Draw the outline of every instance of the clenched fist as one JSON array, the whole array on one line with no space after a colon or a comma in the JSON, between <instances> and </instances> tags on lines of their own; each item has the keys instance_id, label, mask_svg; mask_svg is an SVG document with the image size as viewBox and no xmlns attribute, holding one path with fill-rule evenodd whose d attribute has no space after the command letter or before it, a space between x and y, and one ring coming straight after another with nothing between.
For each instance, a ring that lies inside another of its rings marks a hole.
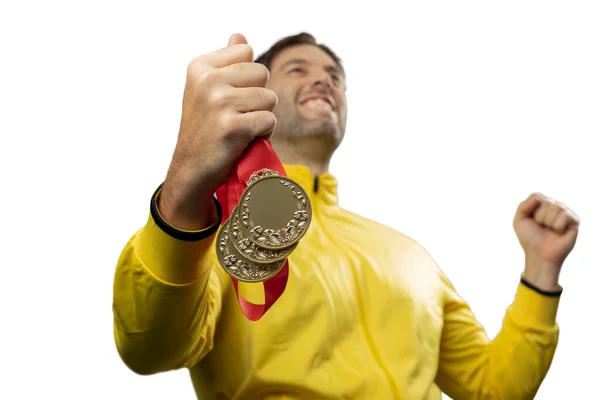
<instances>
[{"instance_id":1,"label":"clenched fist","mask_svg":"<svg viewBox=\"0 0 600 400\"><path fill-rule=\"evenodd\" d=\"M558 277L562 264L575 245L579 227L579 218L565 205L536 192L519 205L513 222L513 226L519 241L525 253L526 259L525 278L532 284L543 290L553 291L558 289Z\"/></svg>"},{"instance_id":2,"label":"clenched fist","mask_svg":"<svg viewBox=\"0 0 600 400\"><path fill-rule=\"evenodd\" d=\"M189 63L183 99L182 114L179 134L172 160L161 194L159 209L165 220L180 229L193 230L204 228L211 223L213 209L212 196L218 187L225 183L243 152L256 137L262 136L269 139L275 128L276 120L273 111L277 103L277 95L266 87L269 79L269 71L264 65L253 62L253 50L242 35L236 34L230 38L228 46L218 51L197 57Z\"/></svg>"}]
</instances>

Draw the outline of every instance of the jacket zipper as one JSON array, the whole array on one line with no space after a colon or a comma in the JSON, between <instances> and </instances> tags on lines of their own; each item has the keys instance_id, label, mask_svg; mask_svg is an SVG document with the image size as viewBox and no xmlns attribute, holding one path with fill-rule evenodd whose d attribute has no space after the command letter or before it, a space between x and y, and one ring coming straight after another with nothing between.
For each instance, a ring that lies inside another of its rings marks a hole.
<instances>
[{"instance_id":1,"label":"jacket zipper","mask_svg":"<svg viewBox=\"0 0 600 400\"><path fill-rule=\"evenodd\" d=\"M391 373L386 367L375 343L372 335L366 323L365 313L363 308L359 304L359 317L361 326L367 342L367 344L376 363L386 378L390 387L391 392L394 394L395 398L401 398ZM318 192L319 186L319 178L318 175L314 177L313 190L315 194ZM358 282L356 274L356 271L352 271L355 282ZM357 287L357 293L359 296L359 303L362 304L362 300L360 297L360 292Z\"/></svg>"}]
</instances>

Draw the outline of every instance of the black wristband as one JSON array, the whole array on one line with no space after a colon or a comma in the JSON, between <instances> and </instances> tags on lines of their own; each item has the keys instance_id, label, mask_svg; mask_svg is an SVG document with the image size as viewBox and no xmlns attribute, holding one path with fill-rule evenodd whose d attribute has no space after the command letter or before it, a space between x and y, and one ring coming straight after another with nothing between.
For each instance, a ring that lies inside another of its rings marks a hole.
<instances>
[{"instance_id":1,"label":"black wristband","mask_svg":"<svg viewBox=\"0 0 600 400\"><path fill-rule=\"evenodd\" d=\"M542 295L552 297L557 297L561 295L562 294L562 290L556 291L545 291L538 288L527 281L523 278L521 278L521 283L525 286L529 288Z\"/></svg>"},{"instance_id":2,"label":"black wristband","mask_svg":"<svg viewBox=\"0 0 600 400\"><path fill-rule=\"evenodd\" d=\"M216 197L213 196L214 203L217 209L218 219L216 223L205 229L198 231L186 231L177 229L166 222L159 213L157 203L163 183L156 190L152 196L150 209L153 220L161 230L173 238L184 241L198 241L209 237L217 231L222 221L222 209Z\"/></svg>"}]
</instances>

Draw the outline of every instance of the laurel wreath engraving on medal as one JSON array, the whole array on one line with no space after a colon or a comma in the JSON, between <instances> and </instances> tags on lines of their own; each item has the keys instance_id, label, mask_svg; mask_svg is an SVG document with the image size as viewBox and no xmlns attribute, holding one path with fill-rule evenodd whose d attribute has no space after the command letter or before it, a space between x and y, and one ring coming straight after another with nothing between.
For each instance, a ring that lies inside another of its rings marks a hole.
<instances>
[{"instance_id":1,"label":"laurel wreath engraving on medal","mask_svg":"<svg viewBox=\"0 0 600 400\"><path fill-rule=\"evenodd\" d=\"M268 176L272 176L279 175L278 171L273 170L265 168L262 169L254 172L249 178L247 182L247 186L256 181L260 179Z\"/></svg>"},{"instance_id":2,"label":"laurel wreath engraving on medal","mask_svg":"<svg viewBox=\"0 0 600 400\"><path fill-rule=\"evenodd\" d=\"M219 240L218 249L223 258L222 265L228 272L231 275L242 281L251 282L255 282L267 279L275 274L283 264L283 262L277 262L258 265L248 260L246 260L234 253L230 251L229 242L230 238L229 233L229 224L224 226L224 227Z\"/></svg>"},{"instance_id":3,"label":"laurel wreath engraving on medal","mask_svg":"<svg viewBox=\"0 0 600 400\"><path fill-rule=\"evenodd\" d=\"M235 240L234 243L242 255L255 262L275 262L287 257L295 247L276 250L263 248L257 245L244 236L240 228L238 214L234 212L234 216L232 222L232 235Z\"/></svg>"},{"instance_id":4,"label":"laurel wreath engraving on medal","mask_svg":"<svg viewBox=\"0 0 600 400\"><path fill-rule=\"evenodd\" d=\"M294 212L293 217L287 224L286 227L277 230L263 227L259 225L255 225L251 218L248 202L251 198L251 190L247 190L242 207L242 211L241 215L242 223L248 230L253 239L262 244L277 246L292 243L307 229L308 213L306 209L308 204L307 200L301 191L296 190L296 186L286 180L282 180L278 181L284 186L289 189L296 200L298 210Z\"/></svg>"}]
</instances>

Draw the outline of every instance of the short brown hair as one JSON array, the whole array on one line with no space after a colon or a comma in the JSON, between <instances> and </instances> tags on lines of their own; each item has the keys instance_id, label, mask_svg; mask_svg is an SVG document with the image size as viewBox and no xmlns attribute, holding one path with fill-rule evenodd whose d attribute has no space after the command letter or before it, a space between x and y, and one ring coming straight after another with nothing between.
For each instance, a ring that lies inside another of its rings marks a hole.
<instances>
[{"instance_id":1,"label":"short brown hair","mask_svg":"<svg viewBox=\"0 0 600 400\"><path fill-rule=\"evenodd\" d=\"M306 44L316 46L328 54L335 62L342 72L345 74L341 59L326 45L317 42L314 36L305 32L303 32L298 34L282 38L274 44L265 52L258 57L255 62L263 64L269 69L274 58L283 50L289 47L297 45L304 45Z\"/></svg>"}]
</instances>

